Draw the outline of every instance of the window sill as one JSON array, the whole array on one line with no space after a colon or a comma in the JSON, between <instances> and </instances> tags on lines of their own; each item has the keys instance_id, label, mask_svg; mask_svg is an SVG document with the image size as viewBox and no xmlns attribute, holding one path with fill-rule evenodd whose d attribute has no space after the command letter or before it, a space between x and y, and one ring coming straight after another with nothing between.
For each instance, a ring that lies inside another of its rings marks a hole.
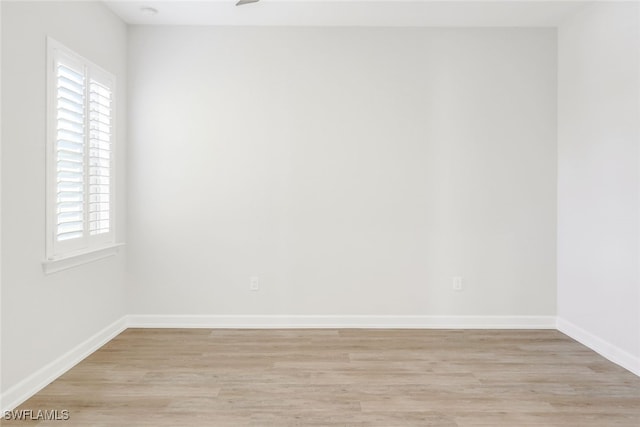
<instances>
[{"instance_id":1,"label":"window sill","mask_svg":"<svg viewBox=\"0 0 640 427\"><path fill-rule=\"evenodd\" d=\"M98 248L79 252L44 261L42 263L43 270L45 274L51 274L85 264L116 255L118 252L120 247L126 245L123 243L114 243Z\"/></svg>"}]
</instances>

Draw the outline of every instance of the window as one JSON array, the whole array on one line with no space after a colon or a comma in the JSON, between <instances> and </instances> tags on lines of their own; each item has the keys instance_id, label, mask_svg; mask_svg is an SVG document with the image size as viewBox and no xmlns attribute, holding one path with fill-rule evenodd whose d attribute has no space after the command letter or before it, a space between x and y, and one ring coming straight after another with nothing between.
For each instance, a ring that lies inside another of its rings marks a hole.
<instances>
[{"instance_id":1,"label":"window","mask_svg":"<svg viewBox=\"0 0 640 427\"><path fill-rule=\"evenodd\" d=\"M114 187L113 183L114 137L115 77L53 40L48 38L48 56L47 167L47 259L50 261L100 250L114 245Z\"/></svg>"}]
</instances>

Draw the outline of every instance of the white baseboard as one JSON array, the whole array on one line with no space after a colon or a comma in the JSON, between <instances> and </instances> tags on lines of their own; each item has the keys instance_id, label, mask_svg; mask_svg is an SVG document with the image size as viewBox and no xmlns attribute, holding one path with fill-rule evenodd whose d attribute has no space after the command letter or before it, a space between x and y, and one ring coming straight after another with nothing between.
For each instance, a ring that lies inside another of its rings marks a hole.
<instances>
[{"instance_id":1,"label":"white baseboard","mask_svg":"<svg viewBox=\"0 0 640 427\"><path fill-rule=\"evenodd\" d=\"M640 377L640 358L635 356L595 335L558 316L556 328L561 332L596 352L610 361L630 371Z\"/></svg>"},{"instance_id":2,"label":"white baseboard","mask_svg":"<svg viewBox=\"0 0 640 427\"><path fill-rule=\"evenodd\" d=\"M127 318L125 316L105 328L52 362L43 367L17 384L7 390L0 398L2 405L0 414L14 409L42 389L115 337L127 328Z\"/></svg>"},{"instance_id":3,"label":"white baseboard","mask_svg":"<svg viewBox=\"0 0 640 427\"><path fill-rule=\"evenodd\" d=\"M384 316L364 315L229 315L128 315L128 321L129 327L136 328L237 328L242 329L253 328L258 329L281 328L331 328L424 329L432 328L445 329L555 329L556 325L555 316L450 316L390 315Z\"/></svg>"}]
</instances>

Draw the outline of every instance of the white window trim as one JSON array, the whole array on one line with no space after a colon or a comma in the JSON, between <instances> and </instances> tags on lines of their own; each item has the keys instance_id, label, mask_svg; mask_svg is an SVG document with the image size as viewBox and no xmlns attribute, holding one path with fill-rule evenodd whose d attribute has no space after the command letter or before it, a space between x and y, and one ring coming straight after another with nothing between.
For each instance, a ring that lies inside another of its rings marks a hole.
<instances>
[{"instance_id":1,"label":"white window trim","mask_svg":"<svg viewBox=\"0 0 640 427\"><path fill-rule=\"evenodd\" d=\"M48 274L60 271L115 255L122 243L116 243L116 171L116 152L117 148L116 133L116 77L102 68L66 47L51 37L47 37L47 125L46 178L46 259L42 262L44 272ZM72 62L79 63L88 71L84 74L103 76L110 80L113 97L111 111L112 128L111 141L110 192L110 231L94 239L90 239L86 236L82 238L82 246L73 245L62 250L58 249L55 242L56 234L56 186L57 182L56 163L56 124L57 100L55 63L60 56L67 58Z\"/></svg>"},{"instance_id":2,"label":"white window trim","mask_svg":"<svg viewBox=\"0 0 640 427\"><path fill-rule=\"evenodd\" d=\"M125 245L124 243L112 243L102 247L79 251L58 257L52 260L47 260L42 262L43 270L45 274L50 274L65 270L102 259L116 255L121 247Z\"/></svg>"}]
</instances>

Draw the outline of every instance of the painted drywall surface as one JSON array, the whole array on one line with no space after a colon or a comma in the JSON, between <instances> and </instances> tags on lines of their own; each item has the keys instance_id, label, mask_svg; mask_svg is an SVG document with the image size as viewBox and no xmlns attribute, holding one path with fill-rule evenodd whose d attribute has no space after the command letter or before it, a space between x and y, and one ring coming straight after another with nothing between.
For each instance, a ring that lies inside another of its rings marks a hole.
<instances>
[{"instance_id":1,"label":"painted drywall surface","mask_svg":"<svg viewBox=\"0 0 640 427\"><path fill-rule=\"evenodd\" d=\"M117 119L120 126L117 133L118 153L117 187L119 192L117 217L124 223L125 196L124 192L126 136L126 26L100 2L3 2L2 27L2 122L2 245L4 249L2 259L2 387L3 392L107 326L124 314L124 254L81 266L74 269L44 276L41 263L45 258L45 77L46 36L52 37L116 75L118 80L117 95L121 101L117 106ZM123 241L125 229L120 227L118 239Z\"/></svg>"},{"instance_id":2,"label":"painted drywall surface","mask_svg":"<svg viewBox=\"0 0 640 427\"><path fill-rule=\"evenodd\" d=\"M140 314L341 314L555 315L556 123L556 37L554 29L438 29L130 27L129 42L130 99L128 312ZM465 290L453 293L451 277L463 276ZM250 276L259 276L260 291L249 291Z\"/></svg>"},{"instance_id":3,"label":"painted drywall surface","mask_svg":"<svg viewBox=\"0 0 640 427\"><path fill-rule=\"evenodd\" d=\"M2 103L0 102L0 310L2 306L2 261L1 263L2 255L2 211L1 207L2 193ZM5 407L3 405L2 390L2 323L2 317L0 312L0 410ZM2 43L2 2L0 2L0 100L2 99L2 53L1 49Z\"/></svg>"},{"instance_id":4,"label":"painted drywall surface","mask_svg":"<svg viewBox=\"0 0 640 427\"><path fill-rule=\"evenodd\" d=\"M598 4L587 8L562 24L558 34L559 54L558 220L558 316L600 339L636 357L640 357L640 280L639 276L640 160L640 64L639 3Z\"/></svg>"}]
</instances>

